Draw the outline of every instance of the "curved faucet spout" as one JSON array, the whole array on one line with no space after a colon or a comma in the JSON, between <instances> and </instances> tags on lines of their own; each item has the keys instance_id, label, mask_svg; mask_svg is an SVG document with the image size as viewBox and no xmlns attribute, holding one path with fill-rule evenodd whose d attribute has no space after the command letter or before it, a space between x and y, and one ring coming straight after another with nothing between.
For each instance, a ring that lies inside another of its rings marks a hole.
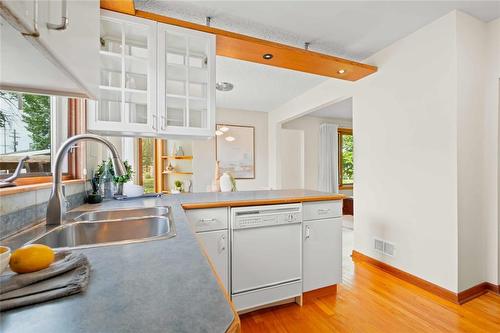
<instances>
[{"instance_id":1,"label":"curved faucet spout","mask_svg":"<svg viewBox=\"0 0 500 333\"><path fill-rule=\"evenodd\" d=\"M62 173L61 171L64 157L66 156L70 148L77 142L87 140L96 141L101 143L108 147L112 155L112 161L116 177L117 176L121 176L126 174L126 169L115 146L108 140L100 136L92 134L80 134L70 138L63 143L57 152L52 170L53 181L52 186L52 192L47 206L46 221L47 225L61 225L66 212L66 206L63 193L62 192Z\"/></svg>"}]
</instances>

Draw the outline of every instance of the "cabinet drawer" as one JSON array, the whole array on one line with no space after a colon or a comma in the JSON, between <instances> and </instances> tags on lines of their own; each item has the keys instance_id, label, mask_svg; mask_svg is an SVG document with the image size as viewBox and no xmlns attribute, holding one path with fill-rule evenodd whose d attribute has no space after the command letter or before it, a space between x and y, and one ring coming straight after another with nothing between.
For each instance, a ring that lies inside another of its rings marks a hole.
<instances>
[{"instance_id":1,"label":"cabinet drawer","mask_svg":"<svg viewBox=\"0 0 500 333\"><path fill-rule=\"evenodd\" d=\"M195 232L228 229L228 212L227 208L210 208L208 209L199 209L187 210L186 212L190 225Z\"/></svg>"},{"instance_id":2,"label":"cabinet drawer","mask_svg":"<svg viewBox=\"0 0 500 333\"><path fill-rule=\"evenodd\" d=\"M329 218L340 217L342 216L342 200L336 200L334 201L327 201L311 202L307 202L303 203L303 219L304 221Z\"/></svg>"}]
</instances>

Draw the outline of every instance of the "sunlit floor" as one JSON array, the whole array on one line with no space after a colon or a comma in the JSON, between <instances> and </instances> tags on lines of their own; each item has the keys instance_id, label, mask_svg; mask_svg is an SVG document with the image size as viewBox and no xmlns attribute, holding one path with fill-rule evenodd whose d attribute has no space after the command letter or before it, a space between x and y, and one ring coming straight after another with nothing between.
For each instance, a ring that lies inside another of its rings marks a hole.
<instances>
[{"instance_id":1,"label":"sunlit floor","mask_svg":"<svg viewBox=\"0 0 500 333\"><path fill-rule=\"evenodd\" d=\"M345 227L343 231L343 281L338 287L338 294L319 297L308 301L301 307L293 303L241 315L242 333L261 332L360 332L364 333L379 332L389 333L424 332L500 332L500 296L490 292L461 306L447 301L394 277L386 272L365 263L353 263L350 256L353 245L353 230Z\"/></svg>"}]
</instances>

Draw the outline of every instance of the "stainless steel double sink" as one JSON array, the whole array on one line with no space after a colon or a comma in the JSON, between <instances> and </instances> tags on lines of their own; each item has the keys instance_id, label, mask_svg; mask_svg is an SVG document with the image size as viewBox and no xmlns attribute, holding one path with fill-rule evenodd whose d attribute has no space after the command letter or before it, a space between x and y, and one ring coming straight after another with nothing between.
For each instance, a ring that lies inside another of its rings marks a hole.
<instances>
[{"instance_id":1,"label":"stainless steel double sink","mask_svg":"<svg viewBox=\"0 0 500 333\"><path fill-rule=\"evenodd\" d=\"M171 218L170 207L152 207L150 208L139 208L108 210L85 212L76 216L72 222L58 226L37 238L28 243L43 244L55 248L79 248L131 243L170 238L175 236L175 227Z\"/></svg>"}]
</instances>

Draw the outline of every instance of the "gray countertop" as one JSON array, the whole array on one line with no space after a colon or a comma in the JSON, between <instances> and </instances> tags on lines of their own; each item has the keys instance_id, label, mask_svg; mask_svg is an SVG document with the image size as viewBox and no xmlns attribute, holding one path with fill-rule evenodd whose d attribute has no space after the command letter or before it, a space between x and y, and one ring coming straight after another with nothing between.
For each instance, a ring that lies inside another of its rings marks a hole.
<instances>
[{"instance_id":1,"label":"gray countertop","mask_svg":"<svg viewBox=\"0 0 500 333\"><path fill-rule=\"evenodd\" d=\"M304 197L330 196L330 194L313 191L289 190L287 191L249 191L229 193L210 193L182 194L159 198L135 199L120 201L110 201L97 205L83 205L76 210L88 210L127 207L171 206L177 233L175 238L123 245L99 247L76 250L83 252L88 256L92 267L90 285L84 293L32 306L15 309L0 314L0 331L4 333L17 332L66 332L191 332L225 332L234 319L233 312L206 259L200 250L197 240L189 228L181 203L210 203L223 202L229 206L228 201L237 205L238 201L255 200L268 200ZM44 232L44 228L34 229L36 233ZM35 235L27 233L31 239Z\"/></svg>"}]
</instances>

